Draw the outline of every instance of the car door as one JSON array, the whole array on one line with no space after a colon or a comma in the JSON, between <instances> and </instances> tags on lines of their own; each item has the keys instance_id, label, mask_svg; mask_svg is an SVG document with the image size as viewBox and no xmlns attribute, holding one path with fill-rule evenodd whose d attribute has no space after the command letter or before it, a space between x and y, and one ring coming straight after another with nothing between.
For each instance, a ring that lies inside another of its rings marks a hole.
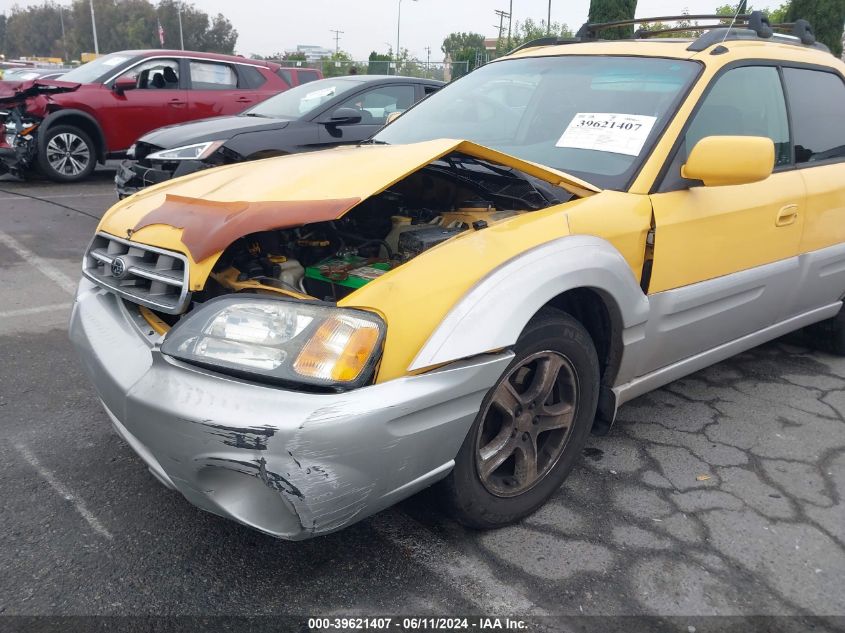
<instances>
[{"instance_id":1,"label":"car door","mask_svg":"<svg viewBox=\"0 0 845 633\"><path fill-rule=\"evenodd\" d=\"M98 117L104 129L106 138L110 139L109 152L125 150L140 137L152 130L186 120L187 112L187 92L184 86L179 60L171 58L157 58L144 61L123 72L119 77L134 77L136 85L135 89L118 92L112 89L110 97L98 111Z\"/></svg>"},{"instance_id":2,"label":"car door","mask_svg":"<svg viewBox=\"0 0 845 633\"><path fill-rule=\"evenodd\" d=\"M802 265L802 282L796 285L792 312L799 313L841 300L845 294L845 84L841 75L830 69L801 67L797 68L784 67L783 74L790 109L794 140L796 165L807 190L807 204L803 233L800 245Z\"/></svg>"},{"instance_id":3,"label":"car door","mask_svg":"<svg viewBox=\"0 0 845 633\"><path fill-rule=\"evenodd\" d=\"M190 80L188 97L191 120L237 114L256 102L255 91L245 88L239 88L238 75L232 64L214 61L189 59L188 66Z\"/></svg>"},{"instance_id":4,"label":"car door","mask_svg":"<svg viewBox=\"0 0 845 633\"><path fill-rule=\"evenodd\" d=\"M385 124L389 115L393 112L403 112L412 106L415 101L415 86L411 84L391 84L374 87L360 92L319 115L318 120L328 120L333 112L340 108L351 108L360 112L362 119L358 123L343 125L322 124L319 133L319 142L323 145L332 145L357 143L367 139L380 130Z\"/></svg>"},{"instance_id":5,"label":"car door","mask_svg":"<svg viewBox=\"0 0 845 633\"><path fill-rule=\"evenodd\" d=\"M646 336L652 343L641 373L655 370L765 328L786 317L785 298L799 278L797 258L807 206L803 179L793 166L787 110L779 69L775 66L754 65L731 68L715 78L709 87L685 131L660 189L651 196L655 223L654 256L648 288L652 313ZM775 143L774 174L761 182L728 186L708 186L682 179L680 169L696 142L705 137L722 135L767 136Z\"/></svg>"}]
</instances>

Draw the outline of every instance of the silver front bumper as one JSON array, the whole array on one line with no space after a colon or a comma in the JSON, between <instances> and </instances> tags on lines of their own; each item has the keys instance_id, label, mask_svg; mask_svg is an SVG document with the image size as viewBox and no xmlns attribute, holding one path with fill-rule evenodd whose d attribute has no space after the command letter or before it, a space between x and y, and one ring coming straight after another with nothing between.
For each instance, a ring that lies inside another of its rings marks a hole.
<instances>
[{"instance_id":1,"label":"silver front bumper","mask_svg":"<svg viewBox=\"0 0 845 633\"><path fill-rule=\"evenodd\" d=\"M83 280L72 314L69 335L116 429L164 484L174 488L199 507L285 539L301 539L334 531L385 508L446 476L488 389L495 383L512 357L510 353L489 355L418 376L403 378L341 394L308 394L254 384L179 363L161 354L130 312L135 307Z\"/></svg>"}]
</instances>

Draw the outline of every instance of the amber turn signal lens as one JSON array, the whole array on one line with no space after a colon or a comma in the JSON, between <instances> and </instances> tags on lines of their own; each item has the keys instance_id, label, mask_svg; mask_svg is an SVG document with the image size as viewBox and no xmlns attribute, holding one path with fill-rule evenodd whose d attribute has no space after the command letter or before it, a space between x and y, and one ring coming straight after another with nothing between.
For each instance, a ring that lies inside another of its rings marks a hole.
<instances>
[{"instance_id":1,"label":"amber turn signal lens","mask_svg":"<svg viewBox=\"0 0 845 633\"><path fill-rule=\"evenodd\" d=\"M358 378L372 356L379 339L379 329L375 324L369 321L345 315L331 317L324 321L300 352L293 366L294 371L303 376L312 378L342 382L351 382Z\"/></svg>"}]
</instances>

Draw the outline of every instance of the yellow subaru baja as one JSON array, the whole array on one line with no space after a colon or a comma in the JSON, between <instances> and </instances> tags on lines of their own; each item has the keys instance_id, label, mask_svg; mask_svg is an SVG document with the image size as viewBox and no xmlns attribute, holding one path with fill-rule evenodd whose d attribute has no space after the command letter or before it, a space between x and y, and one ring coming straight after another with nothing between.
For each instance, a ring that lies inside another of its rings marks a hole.
<instances>
[{"instance_id":1,"label":"yellow subaru baja","mask_svg":"<svg viewBox=\"0 0 845 633\"><path fill-rule=\"evenodd\" d=\"M427 98L362 145L229 165L155 186L116 204L103 218L88 249L71 322L71 337L116 430L162 482L201 508L284 539L302 539L340 529L439 481L441 496L458 519L473 527L497 527L530 514L557 490L576 462L590 431L606 432L622 402L797 328L821 322L833 349L845 351L845 65L816 43L806 22L797 22L791 35L775 35L761 14L704 32L697 40L597 40L601 26L586 25L575 42L541 40L487 65Z\"/></svg>"}]
</instances>

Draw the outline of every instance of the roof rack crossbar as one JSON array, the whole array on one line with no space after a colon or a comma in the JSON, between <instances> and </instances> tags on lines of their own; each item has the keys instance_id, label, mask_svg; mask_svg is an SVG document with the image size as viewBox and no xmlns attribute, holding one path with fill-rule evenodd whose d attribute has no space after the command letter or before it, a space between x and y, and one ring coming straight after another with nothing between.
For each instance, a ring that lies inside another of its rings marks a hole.
<instances>
[{"instance_id":1,"label":"roof rack crossbar","mask_svg":"<svg viewBox=\"0 0 845 633\"><path fill-rule=\"evenodd\" d=\"M816 41L811 25L805 20L798 20L793 23L783 23L772 25L766 15L760 10L734 17L717 14L689 14L640 18L599 23L584 23L574 38L546 37L530 41L514 49L511 53L530 48L581 42L595 41L601 31L625 26L646 25L654 23L707 20L720 20L715 24L688 24L651 30L642 27L633 34L637 38L649 38L661 34L694 31L706 31L688 46L687 51L699 52L724 41L749 40L762 39L797 45L801 45L829 52L826 46ZM775 29L782 30L791 29L791 33L785 34L777 33Z\"/></svg>"}]
</instances>

